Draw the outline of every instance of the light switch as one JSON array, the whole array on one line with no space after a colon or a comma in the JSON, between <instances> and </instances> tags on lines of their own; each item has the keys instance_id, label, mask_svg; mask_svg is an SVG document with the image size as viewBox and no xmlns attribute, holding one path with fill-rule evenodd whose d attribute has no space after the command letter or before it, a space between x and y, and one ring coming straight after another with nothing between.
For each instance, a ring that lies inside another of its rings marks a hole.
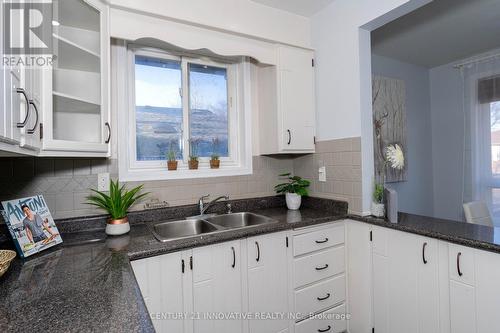
<instances>
[{"instance_id":1,"label":"light switch","mask_svg":"<svg viewBox=\"0 0 500 333\"><path fill-rule=\"evenodd\" d=\"M319 175L319 181L322 182L326 182L326 168L327 167L323 166L318 169Z\"/></svg>"},{"instance_id":2,"label":"light switch","mask_svg":"<svg viewBox=\"0 0 500 333\"><path fill-rule=\"evenodd\" d=\"M99 173L98 176L98 191L109 191L110 181L110 174L108 173Z\"/></svg>"}]
</instances>

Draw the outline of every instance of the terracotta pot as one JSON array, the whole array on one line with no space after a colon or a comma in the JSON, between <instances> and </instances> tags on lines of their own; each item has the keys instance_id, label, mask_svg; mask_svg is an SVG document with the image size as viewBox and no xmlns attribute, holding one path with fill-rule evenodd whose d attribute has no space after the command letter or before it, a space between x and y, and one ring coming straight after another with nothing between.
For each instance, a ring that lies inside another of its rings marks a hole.
<instances>
[{"instance_id":1,"label":"terracotta pot","mask_svg":"<svg viewBox=\"0 0 500 333\"><path fill-rule=\"evenodd\" d=\"M210 162L210 168L213 169L218 169L220 166L220 160L215 160L211 159Z\"/></svg>"},{"instance_id":2,"label":"terracotta pot","mask_svg":"<svg viewBox=\"0 0 500 333\"><path fill-rule=\"evenodd\" d=\"M169 161L167 162L168 170L177 170L178 165L178 161Z\"/></svg>"},{"instance_id":3,"label":"terracotta pot","mask_svg":"<svg viewBox=\"0 0 500 333\"><path fill-rule=\"evenodd\" d=\"M112 236L127 234L130 230L130 226L128 221L128 217L125 217L121 219L108 219L105 231L107 235L114 235Z\"/></svg>"},{"instance_id":4,"label":"terracotta pot","mask_svg":"<svg viewBox=\"0 0 500 333\"><path fill-rule=\"evenodd\" d=\"M188 161L189 169L193 170L198 169L199 161L197 160L190 160Z\"/></svg>"}]
</instances>

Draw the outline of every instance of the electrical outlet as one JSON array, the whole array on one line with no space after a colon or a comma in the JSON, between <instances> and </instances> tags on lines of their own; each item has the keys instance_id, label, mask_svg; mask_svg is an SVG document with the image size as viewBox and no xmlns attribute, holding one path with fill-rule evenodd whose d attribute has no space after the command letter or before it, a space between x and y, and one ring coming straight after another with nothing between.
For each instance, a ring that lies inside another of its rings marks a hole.
<instances>
[{"instance_id":1,"label":"electrical outlet","mask_svg":"<svg viewBox=\"0 0 500 333\"><path fill-rule=\"evenodd\" d=\"M109 191L110 179L110 174L108 173L99 173L98 176L98 191Z\"/></svg>"},{"instance_id":2,"label":"electrical outlet","mask_svg":"<svg viewBox=\"0 0 500 333\"><path fill-rule=\"evenodd\" d=\"M318 169L319 177L319 181L322 182L326 182L326 168L327 167L323 166Z\"/></svg>"}]
</instances>

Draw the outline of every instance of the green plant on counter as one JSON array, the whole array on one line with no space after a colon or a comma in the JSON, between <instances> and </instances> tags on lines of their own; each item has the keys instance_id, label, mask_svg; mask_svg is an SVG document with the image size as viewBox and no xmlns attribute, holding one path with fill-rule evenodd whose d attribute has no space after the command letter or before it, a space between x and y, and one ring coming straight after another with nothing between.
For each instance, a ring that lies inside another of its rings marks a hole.
<instances>
[{"instance_id":1,"label":"green plant on counter","mask_svg":"<svg viewBox=\"0 0 500 333\"><path fill-rule=\"evenodd\" d=\"M291 173L285 173L278 176L283 177L289 181L287 182L276 185L274 189L278 194L285 193L294 193L301 196L308 196L308 192L307 189L310 185L310 181L303 179L298 176L291 176Z\"/></svg>"},{"instance_id":2,"label":"green plant on counter","mask_svg":"<svg viewBox=\"0 0 500 333\"><path fill-rule=\"evenodd\" d=\"M380 183L376 183L374 189L373 195L373 199L375 203L383 203L384 186Z\"/></svg>"},{"instance_id":3,"label":"green plant on counter","mask_svg":"<svg viewBox=\"0 0 500 333\"><path fill-rule=\"evenodd\" d=\"M126 217L128 209L136 202L146 197L150 193L138 193L143 189L143 185L135 187L129 190L125 188L125 184L120 187L117 179L115 183L112 179L110 182L109 194L92 189L95 194L87 196L87 204L95 206L104 210L114 219L121 219Z\"/></svg>"}]
</instances>

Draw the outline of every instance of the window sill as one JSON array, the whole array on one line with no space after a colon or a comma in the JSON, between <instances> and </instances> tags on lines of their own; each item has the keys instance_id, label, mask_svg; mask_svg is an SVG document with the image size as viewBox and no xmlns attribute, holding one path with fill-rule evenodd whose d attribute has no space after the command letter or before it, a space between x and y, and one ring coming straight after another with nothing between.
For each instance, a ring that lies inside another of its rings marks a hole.
<instances>
[{"instance_id":1,"label":"window sill","mask_svg":"<svg viewBox=\"0 0 500 333\"><path fill-rule=\"evenodd\" d=\"M200 166L200 169L192 170L185 168L181 168L171 171L166 168L166 164L164 168L145 168L137 169L119 170L119 177L120 181L144 181L163 180L186 179L206 178L213 177L223 177L245 175L252 174L252 164L244 167L238 166L222 166L218 169L212 169L208 166Z\"/></svg>"}]
</instances>

